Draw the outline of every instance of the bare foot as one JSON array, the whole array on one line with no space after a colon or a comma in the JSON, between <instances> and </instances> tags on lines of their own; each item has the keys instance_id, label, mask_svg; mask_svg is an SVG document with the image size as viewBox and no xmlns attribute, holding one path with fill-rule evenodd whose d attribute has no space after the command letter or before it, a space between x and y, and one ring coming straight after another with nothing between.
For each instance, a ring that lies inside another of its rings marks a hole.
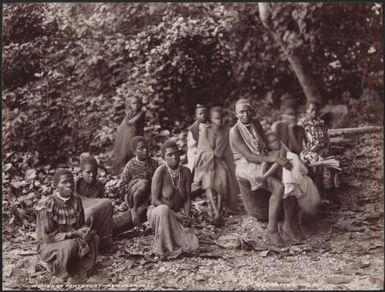
<instances>
[{"instance_id":1,"label":"bare foot","mask_svg":"<svg viewBox=\"0 0 385 292\"><path fill-rule=\"evenodd\" d=\"M274 231L274 232L267 231L267 236L269 240L270 240L272 244L278 246L278 247L282 247L284 244L283 240L278 231Z\"/></svg>"},{"instance_id":2,"label":"bare foot","mask_svg":"<svg viewBox=\"0 0 385 292\"><path fill-rule=\"evenodd\" d=\"M297 237L301 240L305 240L306 238L302 231L300 226L297 224L295 224L295 230Z\"/></svg>"},{"instance_id":3,"label":"bare foot","mask_svg":"<svg viewBox=\"0 0 385 292\"><path fill-rule=\"evenodd\" d=\"M284 224L282 227L282 231L292 240L295 241L299 241L300 239L299 235L295 232L295 228L288 224Z\"/></svg>"},{"instance_id":4,"label":"bare foot","mask_svg":"<svg viewBox=\"0 0 385 292\"><path fill-rule=\"evenodd\" d=\"M215 218L213 220L213 225L217 226L218 227L222 226L224 225L224 221L222 217L219 215L220 216L215 216Z\"/></svg>"},{"instance_id":5,"label":"bare foot","mask_svg":"<svg viewBox=\"0 0 385 292\"><path fill-rule=\"evenodd\" d=\"M131 210L132 218L133 221L136 226L140 226L141 224L141 220L137 213L133 210Z\"/></svg>"}]
</instances>

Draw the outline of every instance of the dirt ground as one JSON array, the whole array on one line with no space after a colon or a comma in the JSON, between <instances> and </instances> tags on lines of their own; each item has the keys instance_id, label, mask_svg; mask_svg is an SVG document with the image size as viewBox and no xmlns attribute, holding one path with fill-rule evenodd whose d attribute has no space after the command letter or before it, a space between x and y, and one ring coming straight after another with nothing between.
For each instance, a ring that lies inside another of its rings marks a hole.
<instances>
[{"instance_id":1,"label":"dirt ground","mask_svg":"<svg viewBox=\"0 0 385 292\"><path fill-rule=\"evenodd\" d=\"M371 134L358 137L353 147L347 149L343 155L348 162L343 172L345 176L338 194L340 205L333 203L303 227L307 239L300 243L289 242L284 248L273 248L264 241L266 224L246 214L242 214L226 217L226 227L215 228L208 224L206 219L205 200L198 198L193 201L191 228L195 229L201 244L201 249L198 255L185 255L169 261L161 261L153 256L150 251L152 236L151 230L147 226L122 233L115 237L113 248L98 255L96 273L88 279L70 279L65 282L50 278L44 267L39 263L36 254L35 232L25 232L21 229L15 229L11 234L3 232L3 289L24 290L34 289L49 290L77 289L86 290L214 290L246 290L283 289L287 290L308 289L344 290L349 289L384 289L384 212L383 167L383 134Z\"/></svg>"},{"instance_id":2,"label":"dirt ground","mask_svg":"<svg viewBox=\"0 0 385 292\"><path fill-rule=\"evenodd\" d=\"M66 282L50 279L35 255L34 234L23 234L16 229L14 239L3 242L3 289L41 289L45 290L80 289L126 290L203 289L247 290L276 289L345 289L384 289L384 249L383 194L382 183L371 181L356 186L345 186L340 192L341 206L333 205L310 222L304 229L307 239L301 243L292 244L282 248L270 248L264 240L266 223L259 222L254 218L245 214L231 216L226 219L227 225L222 228L214 228L204 222L192 224L201 242L202 250L198 255L187 255L168 261L159 261L150 254L151 231L145 227L140 230L128 231L117 236L112 250L102 253L97 259L97 272L87 280L70 279ZM195 211L200 210L205 201L198 199L194 204ZM30 241L25 241L26 235Z\"/></svg>"}]
</instances>

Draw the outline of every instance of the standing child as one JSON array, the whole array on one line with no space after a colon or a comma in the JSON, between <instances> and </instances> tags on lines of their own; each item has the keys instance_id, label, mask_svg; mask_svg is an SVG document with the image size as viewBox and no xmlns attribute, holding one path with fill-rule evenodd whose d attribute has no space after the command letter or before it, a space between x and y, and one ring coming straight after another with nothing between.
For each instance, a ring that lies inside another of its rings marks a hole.
<instances>
[{"instance_id":1,"label":"standing child","mask_svg":"<svg viewBox=\"0 0 385 292\"><path fill-rule=\"evenodd\" d=\"M147 140L142 136L135 136L131 142L131 147L135 156L128 162L123 171L121 179L123 184L125 196L125 201L131 211L132 219L135 225L140 225L144 220L143 216L145 216L147 208L151 202L151 181L155 171L158 166L158 162L150 157Z\"/></svg>"},{"instance_id":2,"label":"standing child","mask_svg":"<svg viewBox=\"0 0 385 292\"><path fill-rule=\"evenodd\" d=\"M77 194L80 196L83 207L84 207L85 219L86 224L96 231L100 238L100 247L109 247L112 243L113 215L113 208L111 199L104 198L105 186L97 179L98 165L96 159L92 156L84 153L80 158L81 177L76 180L75 189Z\"/></svg>"},{"instance_id":3,"label":"standing child","mask_svg":"<svg viewBox=\"0 0 385 292\"><path fill-rule=\"evenodd\" d=\"M310 102L307 107L306 112L306 116L299 121L299 125L304 128L306 135L306 139L303 144L304 148L300 154L300 158L311 164L321 161L328 157L330 154L330 144L328 130L323 120L319 118L320 106L317 102ZM336 171L325 166L317 166L315 169L315 182L320 191L321 190L335 188L339 186L338 177Z\"/></svg>"},{"instance_id":4,"label":"standing child","mask_svg":"<svg viewBox=\"0 0 385 292\"><path fill-rule=\"evenodd\" d=\"M202 132L199 140L195 165L196 169L196 173L194 179L194 184L199 185L205 190L209 205L209 207L213 212L212 224L219 226L223 224L222 214L221 216L223 202L231 209L236 209L236 196L239 192L238 184L235 175L234 162L229 142L229 129L223 125L223 112L221 107L215 107L210 110L210 126L206 127Z\"/></svg>"},{"instance_id":5,"label":"standing child","mask_svg":"<svg viewBox=\"0 0 385 292\"><path fill-rule=\"evenodd\" d=\"M193 174L194 165L197 153L197 147L199 139L200 134L204 128L208 125L208 116L207 107L203 105L198 104L196 107L195 114L196 121L188 128L187 141L187 155L188 163L187 165Z\"/></svg>"},{"instance_id":6,"label":"standing child","mask_svg":"<svg viewBox=\"0 0 385 292\"><path fill-rule=\"evenodd\" d=\"M130 148L130 142L133 137L138 136L143 136L144 132L145 112L141 110L141 101L136 97L131 97L128 101L128 110L124 119L118 128L117 135L114 144L112 157L113 171L116 174L120 174L123 168L126 164L133 156L133 154Z\"/></svg>"}]
</instances>

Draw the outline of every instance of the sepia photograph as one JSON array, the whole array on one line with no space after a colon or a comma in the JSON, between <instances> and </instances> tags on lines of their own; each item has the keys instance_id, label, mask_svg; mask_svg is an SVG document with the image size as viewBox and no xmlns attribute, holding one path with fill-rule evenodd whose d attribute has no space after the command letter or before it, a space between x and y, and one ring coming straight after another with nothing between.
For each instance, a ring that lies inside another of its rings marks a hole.
<instances>
[{"instance_id":1,"label":"sepia photograph","mask_svg":"<svg viewBox=\"0 0 385 292\"><path fill-rule=\"evenodd\" d=\"M2 7L2 289L7 291L140 290L384 290L384 37L383 4L376 2L84 2L5 2Z\"/></svg>"}]
</instances>

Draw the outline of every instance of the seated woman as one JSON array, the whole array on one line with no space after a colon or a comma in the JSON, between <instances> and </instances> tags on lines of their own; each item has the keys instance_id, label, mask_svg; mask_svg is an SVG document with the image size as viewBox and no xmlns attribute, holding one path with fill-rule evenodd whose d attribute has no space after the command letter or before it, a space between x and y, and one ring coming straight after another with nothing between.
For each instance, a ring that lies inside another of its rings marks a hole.
<instances>
[{"instance_id":1,"label":"seated woman","mask_svg":"<svg viewBox=\"0 0 385 292\"><path fill-rule=\"evenodd\" d=\"M132 219L135 225L139 225L146 220L145 216L147 207L150 205L151 185L151 180L155 171L158 166L158 162L150 157L149 154L148 144L146 140L143 136L135 136L131 142L131 147L135 156L127 163L123 171L121 178L124 190L126 203L131 210Z\"/></svg>"},{"instance_id":2,"label":"seated woman","mask_svg":"<svg viewBox=\"0 0 385 292\"><path fill-rule=\"evenodd\" d=\"M229 142L229 130L223 126L223 113L221 107L213 107L210 111L210 117L211 125L203 129L198 144L197 155L195 165L195 170L194 185L200 185L206 193L210 207L213 213L212 224L219 226L223 224L223 220L221 215L223 200L229 208L234 209L236 205L236 196L239 192L238 184L235 176L234 163Z\"/></svg>"},{"instance_id":3,"label":"seated woman","mask_svg":"<svg viewBox=\"0 0 385 292\"><path fill-rule=\"evenodd\" d=\"M75 189L81 200L84 208L86 224L96 231L100 238L100 247L103 248L112 245L113 214L113 207L111 199L103 198L104 194L104 184L97 180L98 164L94 157L87 154L80 157L81 177L76 180L76 185Z\"/></svg>"},{"instance_id":4,"label":"seated woman","mask_svg":"<svg viewBox=\"0 0 385 292\"><path fill-rule=\"evenodd\" d=\"M304 128L306 135L306 139L303 144L303 149L300 154L301 159L302 159L310 164L318 162L326 158L330 155L330 144L328 130L323 120L319 118L319 104L315 102L311 102L307 105L306 116L299 121L299 125ZM330 189L339 187L339 182L337 172L334 170L325 166L317 166L315 169L315 182L320 191L322 197L324 189Z\"/></svg>"},{"instance_id":5,"label":"seated woman","mask_svg":"<svg viewBox=\"0 0 385 292\"><path fill-rule=\"evenodd\" d=\"M164 164L158 167L154 174L151 187L152 203L147 212L147 217L152 229L156 232L152 244L152 251L163 258L174 258L178 256L183 252L195 252L199 247L199 241L195 234L190 230L183 227L177 217L183 217L183 215L177 212L184 207L184 217L190 217L191 199L191 173L189 168L180 165L180 156L179 149L176 143L171 141L166 141L161 148L162 156L164 160Z\"/></svg>"},{"instance_id":6,"label":"seated woman","mask_svg":"<svg viewBox=\"0 0 385 292\"><path fill-rule=\"evenodd\" d=\"M38 255L47 265L50 272L57 276L64 277L79 275L80 276L89 276L94 270L99 242L99 238L92 229L85 225L84 212L80 198L74 194L74 177L70 171L64 169L60 169L54 174L53 182L56 192L52 195L44 198L40 200L37 206L37 227L38 249Z\"/></svg>"}]
</instances>

